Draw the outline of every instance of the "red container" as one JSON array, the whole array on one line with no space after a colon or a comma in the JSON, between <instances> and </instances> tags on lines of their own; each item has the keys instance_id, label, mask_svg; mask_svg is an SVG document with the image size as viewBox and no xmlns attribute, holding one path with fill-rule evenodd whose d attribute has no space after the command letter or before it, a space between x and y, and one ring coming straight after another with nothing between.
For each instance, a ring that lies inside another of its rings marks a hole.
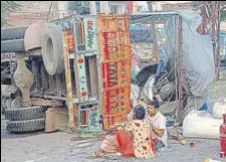
<instances>
[{"instance_id":1,"label":"red container","mask_svg":"<svg viewBox=\"0 0 226 162\"><path fill-rule=\"evenodd\" d=\"M193 142L192 143L191 141L190 146L192 149L195 145L195 143Z\"/></svg>"},{"instance_id":2,"label":"red container","mask_svg":"<svg viewBox=\"0 0 226 162\"><path fill-rule=\"evenodd\" d=\"M220 139L221 151L225 153L226 153L226 114L223 115L224 122L220 127Z\"/></svg>"},{"instance_id":3,"label":"red container","mask_svg":"<svg viewBox=\"0 0 226 162\"><path fill-rule=\"evenodd\" d=\"M220 152L220 156L222 159L225 155L225 153L224 152Z\"/></svg>"}]
</instances>

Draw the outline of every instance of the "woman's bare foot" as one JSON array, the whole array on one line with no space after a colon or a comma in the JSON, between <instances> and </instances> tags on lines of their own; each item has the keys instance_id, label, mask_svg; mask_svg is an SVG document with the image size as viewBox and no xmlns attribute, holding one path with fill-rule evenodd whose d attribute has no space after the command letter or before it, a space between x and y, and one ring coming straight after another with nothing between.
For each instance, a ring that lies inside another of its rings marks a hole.
<instances>
[{"instance_id":1,"label":"woman's bare foot","mask_svg":"<svg viewBox=\"0 0 226 162\"><path fill-rule=\"evenodd\" d=\"M103 151L101 150L94 152L93 155L95 157L103 157L105 155Z\"/></svg>"}]
</instances>

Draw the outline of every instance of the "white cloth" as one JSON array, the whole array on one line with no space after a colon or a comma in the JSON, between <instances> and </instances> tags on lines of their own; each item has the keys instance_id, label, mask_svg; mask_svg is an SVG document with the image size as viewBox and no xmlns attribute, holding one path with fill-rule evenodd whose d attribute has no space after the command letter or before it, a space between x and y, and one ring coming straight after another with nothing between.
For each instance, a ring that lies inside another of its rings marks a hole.
<instances>
[{"instance_id":1,"label":"white cloth","mask_svg":"<svg viewBox=\"0 0 226 162\"><path fill-rule=\"evenodd\" d=\"M156 138L161 141L162 141L162 142L166 147L167 145L167 133L166 120L165 116L160 112L159 112L153 117L149 116L149 120L150 120L152 124L155 128L164 130L164 133L162 137L157 136L152 130L151 135L154 138Z\"/></svg>"}]
</instances>

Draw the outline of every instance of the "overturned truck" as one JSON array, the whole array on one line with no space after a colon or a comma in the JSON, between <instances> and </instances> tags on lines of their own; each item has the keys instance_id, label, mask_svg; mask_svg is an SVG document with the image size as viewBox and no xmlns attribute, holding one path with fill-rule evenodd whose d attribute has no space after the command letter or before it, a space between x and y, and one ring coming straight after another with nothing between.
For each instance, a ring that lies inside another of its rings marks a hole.
<instances>
[{"instance_id":1,"label":"overturned truck","mask_svg":"<svg viewBox=\"0 0 226 162\"><path fill-rule=\"evenodd\" d=\"M180 118L194 107L197 109L205 102L205 92L208 85L214 78L214 72L213 51L212 47L205 51L206 57L202 57L201 49L191 48L197 52L195 61L190 57L194 58L194 53L188 50L192 46L196 46L195 42L189 45L194 32L192 29L196 28L200 24L195 24L195 28L190 28L188 21L195 17L187 17L192 13L165 12L167 13L148 13L140 15L132 15L129 22L129 16L125 15L100 14L96 16L72 16L48 22L49 23L39 22L35 23L28 26L4 28L1 29L1 65L2 107L6 117L9 121L7 123L7 129L11 132L26 132L43 129L49 127L50 123L48 112L53 109L60 114L64 114L67 120L59 124L82 132L99 132L103 129L110 129L115 127L119 123L124 122L124 115L129 113L133 105L138 104L133 101L145 100L151 100L153 95L153 86L156 94L161 93L160 97L163 101L163 104L176 104L175 115ZM133 49L130 37L131 33L129 30L130 25L141 25L142 23L146 26L153 21L157 21L164 24L166 31L166 37L160 47L164 49L166 58L145 67L137 75L135 83L139 94L134 94L134 85L131 93L131 53L136 53L137 48ZM208 62L209 76L203 83L203 78L206 78L202 68L197 70L200 65L197 58L202 59L202 63ZM203 38L203 45L211 44L210 38ZM166 67L162 72L159 64ZM186 39L187 33L191 33L189 39ZM166 112L169 111L163 108L161 111ZM198 14L192 14L195 16L199 18ZM201 79L195 80L202 75ZM202 38L196 37L197 40Z\"/></svg>"},{"instance_id":2,"label":"overturned truck","mask_svg":"<svg viewBox=\"0 0 226 162\"><path fill-rule=\"evenodd\" d=\"M26 132L43 129L45 128L45 121L49 121L47 113L52 108L66 116L67 122L60 123L64 126L86 132L101 132L103 123L105 129L110 129L116 122L122 122L122 117L130 111L130 60L131 54L129 28L129 17L125 15L110 15L100 14L97 16L72 16L45 23L41 21L27 26L1 28L1 61L2 110L9 121L7 123L7 130L11 132Z\"/></svg>"}]
</instances>

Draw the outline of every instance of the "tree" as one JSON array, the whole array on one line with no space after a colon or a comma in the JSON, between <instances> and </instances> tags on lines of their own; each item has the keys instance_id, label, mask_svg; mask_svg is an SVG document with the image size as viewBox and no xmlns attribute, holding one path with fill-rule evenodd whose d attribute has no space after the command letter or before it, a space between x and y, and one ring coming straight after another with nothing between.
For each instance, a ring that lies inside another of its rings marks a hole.
<instances>
[{"instance_id":1,"label":"tree","mask_svg":"<svg viewBox=\"0 0 226 162\"><path fill-rule=\"evenodd\" d=\"M220 14L221 18L220 16L221 21L225 21L226 19L226 1L221 1L221 5ZM194 6L195 8L199 5L198 4L197 2L199 1L192 1L193 8Z\"/></svg>"},{"instance_id":2,"label":"tree","mask_svg":"<svg viewBox=\"0 0 226 162\"><path fill-rule=\"evenodd\" d=\"M8 25L6 17L10 14L8 13L11 13L19 10L22 5L21 5L16 1L1 1L1 27L6 26Z\"/></svg>"}]
</instances>

